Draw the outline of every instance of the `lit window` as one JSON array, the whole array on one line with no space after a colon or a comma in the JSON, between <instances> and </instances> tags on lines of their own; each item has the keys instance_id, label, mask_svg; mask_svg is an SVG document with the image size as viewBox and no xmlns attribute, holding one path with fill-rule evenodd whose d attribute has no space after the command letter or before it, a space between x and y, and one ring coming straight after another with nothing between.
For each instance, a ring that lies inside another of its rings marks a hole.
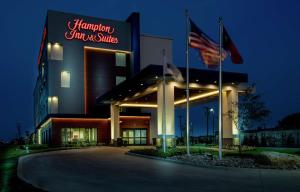
<instances>
[{"instance_id":1,"label":"lit window","mask_svg":"<svg viewBox=\"0 0 300 192\"><path fill-rule=\"evenodd\" d=\"M116 85L117 85L121 83L126 80L126 77L122 76L116 76Z\"/></svg>"},{"instance_id":2,"label":"lit window","mask_svg":"<svg viewBox=\"0 0 300 192\"><path fill-rule=\"evenodd\" d=\"M58 97L56 96L52 96L54 97L48 97L48 112L51 114L58 113Z\"/></svg>"},{"instance_id":3,"label":"lit window","mask_svg":"<svg viewBox=\"0 0 300 192\"><path fill-rule=\"evenodd\" d=\"M126 54L124 53L116 53L116 66L118 66L125 67L126 65Z\"/></svg>"},{"instance_id":4,"label":"lit window","mask_svg":"<svg viewBox=\"0 0 300 192\"><path fill-rule=\"evenodd\" d=\"M44 69L45 71L44 67L45 69L45 64L43 62L42 65L42 77L44 77Z\"/></svg>"},{"instance_id":5,"label":"lit window","mask_svg":"<svg viewBox=\"0 0 300 192\"><path fill-rule=\"evenodd\" d=\"M49 59L52 60L63 60L63 46L57 43L51 44L52 43L48 43L47 47L48 55Z\"/></svg>"},{"instance_id":6,"label":"lit window","mask_svg":"<svg viewBox=\"0 0 300 192\"><path fill-rule=\"evenodd\" d=\"M61 74L61 87L66 88L70 88L70 72L68 71L62 71Z\"/></svg>"}]
</instances>

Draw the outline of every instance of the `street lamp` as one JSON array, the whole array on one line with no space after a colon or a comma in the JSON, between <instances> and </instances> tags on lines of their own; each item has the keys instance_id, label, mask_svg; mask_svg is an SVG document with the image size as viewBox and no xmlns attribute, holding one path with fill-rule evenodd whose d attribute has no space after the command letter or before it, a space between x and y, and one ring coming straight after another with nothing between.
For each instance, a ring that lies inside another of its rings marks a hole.
<instances>
[{"instance_id":1,"label":"street lamp","mask_svg":"<svg viewBox=\"0 0 300 192\"><path fill-rule=\"evenodd\" d=\"M213 117L213 121L212 125L213 127L212 129L214 134L214 109L210 107L205 106L204 108L206 112L206 144L210 143L209 142L209 115L211 112L213 116L211 117Z\"/></svg>"},{"instance_id":2,"label":"street lamp","mask_svg":"<svg viewBox=\"0 0 300 192\"><path fill-rule=\"evenodd\" d=\"M212 129L213 141L213 145L215 142L215 137L214 124L214 109L212 108L210 108L210 113L212 113Z\"/></svg>"}]
</instances>

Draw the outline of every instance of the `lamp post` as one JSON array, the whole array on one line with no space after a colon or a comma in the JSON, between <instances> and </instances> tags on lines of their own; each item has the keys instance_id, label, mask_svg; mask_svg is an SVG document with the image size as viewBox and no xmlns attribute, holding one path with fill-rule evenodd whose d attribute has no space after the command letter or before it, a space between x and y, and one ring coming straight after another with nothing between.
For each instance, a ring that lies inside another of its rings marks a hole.
<instances>
[{"instance_id":1,"label":"lamp post","mask_svg":"<svg viewBox=\"0 0 300 192\"><path fill-rule=\"evenodd\" d=\"M205 106L204 108L206 113L206 144L210 143L209 142L209 116L211 112L212 114L212 126L213 140L214 143L214 109L210 107Z\"/></svg>"},{"instance_id":2,"label":"lamp post","mask_svg":"<svg viewBox=\"0 0 300 192\"><path fill-rule=\"evenodd\" d=\"M215 136L214 123L214 109L212 108L210 108L210 112L212 113L212 131L213 141L213 145L215 142Z\"/></svg>"}]
</instances>

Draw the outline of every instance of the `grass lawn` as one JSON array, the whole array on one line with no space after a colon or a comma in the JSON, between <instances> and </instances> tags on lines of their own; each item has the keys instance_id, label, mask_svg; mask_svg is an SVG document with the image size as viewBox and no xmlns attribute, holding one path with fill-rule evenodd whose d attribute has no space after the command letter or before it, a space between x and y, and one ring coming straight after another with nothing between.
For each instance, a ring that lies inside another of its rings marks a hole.
<instances>
[{"instance_id":1,"label":"grass lawn","mask_svg":"<svg viewBox=\"0 0 300 192\"><path fill-rule=\"evenodd\" d=\"M18 178L17 173L17 169L18 159L20 156L27 155L26 150L20 148L20 146L0 146L0 172L1 176L0 179L1 192L18 191L30 191L34 192L39 191L43 191L38 189L37 189L23 181ZM34 153L42 151L46 149L47 148L43 149L38 149L30 151L30 153Z\"/></svg>"}]
</instances>

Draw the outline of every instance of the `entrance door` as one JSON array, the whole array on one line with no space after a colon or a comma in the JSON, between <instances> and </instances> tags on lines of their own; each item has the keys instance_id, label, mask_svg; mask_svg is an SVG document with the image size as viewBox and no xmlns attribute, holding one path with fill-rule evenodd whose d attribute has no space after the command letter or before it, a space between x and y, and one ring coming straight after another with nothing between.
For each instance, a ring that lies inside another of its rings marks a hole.
<instances>
[{"instance_id":1,"label":"entrance door","mask_svg":"<svg viewBox=\"0 0 300 192\"><path fill-rule=\"evenodd\" d=\"M146 145L147 143L147 129L123 129L122 132L122 138L124 142L125 142L129 145Z\"/></svg>"}]
</instances>

